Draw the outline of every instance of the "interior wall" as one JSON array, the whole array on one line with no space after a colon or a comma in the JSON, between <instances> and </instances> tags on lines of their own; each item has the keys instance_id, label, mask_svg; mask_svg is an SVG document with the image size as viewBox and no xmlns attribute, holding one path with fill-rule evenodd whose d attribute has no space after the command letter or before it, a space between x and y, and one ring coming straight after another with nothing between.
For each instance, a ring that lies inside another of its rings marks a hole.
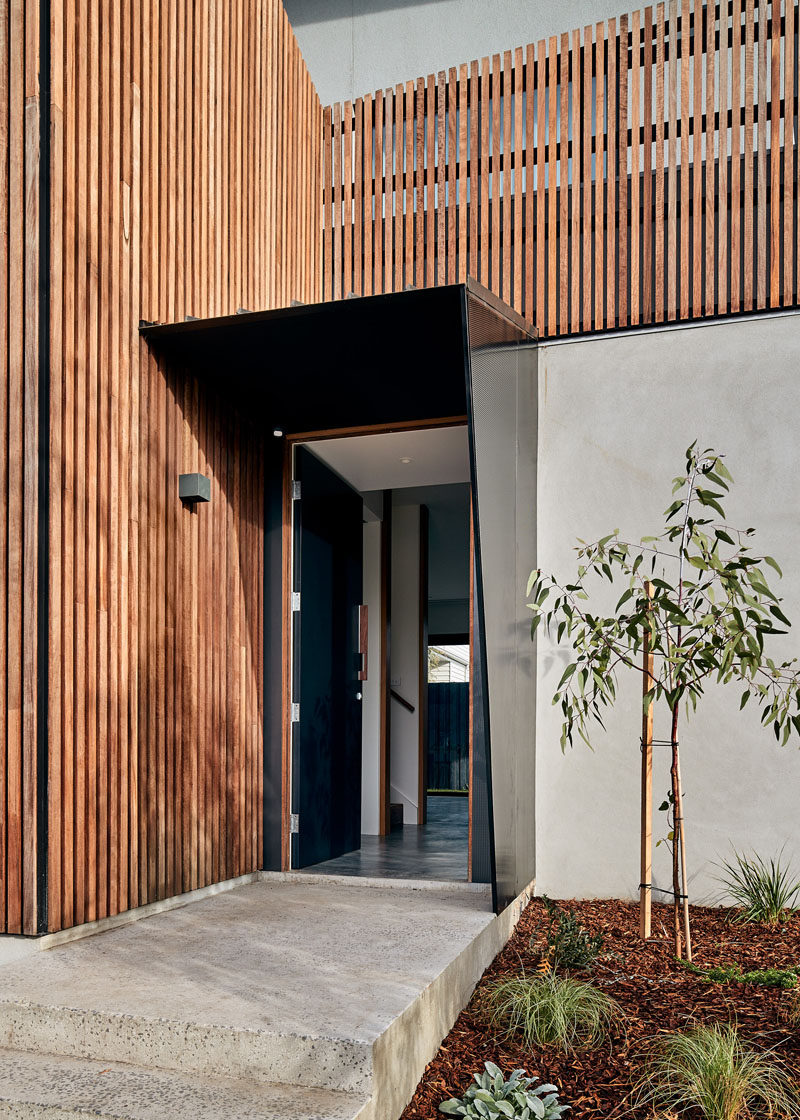
<instances>
[{"instance_id":1,"label":"interior wall","mask_svg":"<svg viewBox=\"0 0 800 1120\"><path fill-rule=\"evenodd\" d=\"M169 322L313 300L319 296L320 105L279 0L192 6L176 0L52 0L51 299L49 649L49 822L48 927L57 930L257 868L261 858L262 644L263 471L261 434L185 372L160 363L138 337L139 320ZM211 477L212 504L192 512L177 502L178 474L196 470Z\"/></svg>"},{"instance_id":2,"label":"interior wall","mask_svg":"<svg viewBox=\"0 0 800 1120\"><path fill-rule=\"evenodd\" d=\"M382 646L381 623L381 535L383 527L381 521L367 521L363 527L363 601L368 607L368 642L367 679L362 686L362 745L361 830L363 834L376 835L380 834L380 807L381 789L380 785L381 711L381 654Z\"/></svg>"},{"instance_id":3,"label":"interior wall","mask_svg":"<svg viewBox=\"0 0 800 1120\"><path fill-rule=\"evenodd\" d=\"M795 431L800 402L797 362L800 314L788 314L541 346L540 350L538 535L540 568L566 578L575 572L575 539L594 540L616 528L630 541L658 531L671 498L671 479L682 470L685 450L694 439L724 454L735 483L724 505L731 525L756 527L753 550L775 556L785 575L772 583L790 620L800 626L800 442ZM641 685L639 674L620 674L619 702L605 718L606 730L592 729L593 752L581 744L561 755L559 709L549 703L568 655L543 635L538 638L536 745L537 889L557 897L635 897L639 881L639 844ZM796 807L800 780L800 751L796 737L782 748L760 724L756 705L740 710L740 689L710 686L694 717L680 728L690 892L694 902L715 901L720 895L713 864L736 847L771 857L784 846L800 872L800 816ZM667 753L654 748L654 804L656 811L669 786ZM654 885L670 888L669 852L666 845L654 849ZM792 658L798 651L798 630L771 642L776 659ZM655 737L669 735L666 712L656 711ZM654 811L654 840L666 833L664 815Z\"/></svg>"},{"instance_id":4,"label":"interior wall","mask_svg":"<svg viewBox=\"0 0 800 1120\"><path fill-rule=\"evenodd\" d=\"M392 802L403 802L405 824L420 824L419 787L419 724L422 696L419 646L420 640L419 619L421 523L421 506L400 504L393 495L392 526L391 646L390 650L391 688L396 691L415 708L411 713L395 700L391 701L391 747L390 778Z\"/></svg>"}]
</instances>

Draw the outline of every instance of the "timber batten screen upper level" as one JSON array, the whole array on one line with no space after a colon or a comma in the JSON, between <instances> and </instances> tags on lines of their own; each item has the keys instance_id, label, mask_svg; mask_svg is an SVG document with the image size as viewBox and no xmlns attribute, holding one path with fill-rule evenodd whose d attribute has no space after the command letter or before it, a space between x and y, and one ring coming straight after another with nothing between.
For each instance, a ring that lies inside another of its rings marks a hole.
<instances>
[{"instance_id":1,"label":"timber batten screen upper level","mask_svg":"<svg viewBox=\"0 0 800 1120\"><path fill-rule=\"evenodd\" d=\"M324 290L327 298L449 283L472 276L535 324L541 338L797 305L800 264L797 176L797 5L791 0L732 0L715 5L675 0L432 75L324 110Z\"/></svg>"}]
</instances>

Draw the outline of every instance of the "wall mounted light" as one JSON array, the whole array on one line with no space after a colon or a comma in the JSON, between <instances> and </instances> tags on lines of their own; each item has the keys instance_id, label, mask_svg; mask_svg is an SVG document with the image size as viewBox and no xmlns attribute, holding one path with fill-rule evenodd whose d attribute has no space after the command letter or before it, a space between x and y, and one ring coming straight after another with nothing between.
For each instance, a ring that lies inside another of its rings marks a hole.
<instances>
[{"instance_id":1,"label":"wall mounted light","mask_svg":"<svg viewBox=\"0 0 800 1120\"><path fill-rule=\"evenodd\" d=\"M272 433L274 437L279 438L284 435L284 431L282 426L278 425L274 425Z\"/></svg>"},{"instance_id":2,"label":"wall mounted light","mask_svg":"<svg viewBox=\"0 0 800 1120\"><path fill-rule=\"evenodd\" d=\"M406 465L411 463L412 459L409 457L401 457L399 461L400 461L401 464L405 464Z\"/></svg>"},{"instance_id":3,"label":"wall mounted light","mask_svg":"<svg viewBox=\"0 0 800 1120\"><path fill-rule=\"evenodd\" d=\"M181 501L186 503L209 502L211 495L211 485L208 477L198 473L179 475L179 497Z\"/></svg>"}]
</instances>

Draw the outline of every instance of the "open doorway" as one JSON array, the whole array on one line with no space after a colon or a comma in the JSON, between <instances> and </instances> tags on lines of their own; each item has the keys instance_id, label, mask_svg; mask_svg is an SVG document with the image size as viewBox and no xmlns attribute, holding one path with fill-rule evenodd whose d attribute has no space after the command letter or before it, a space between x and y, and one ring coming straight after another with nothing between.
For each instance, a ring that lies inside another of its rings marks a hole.
<instances>
[{"instance_id":1,"label":"open doorway","mask_svg":"<svg viewBox=\"0 0 800 1120\"><path fill-rule=\"evenodd\" d=\"M295 722L292 731L292 868L314 872L416 879L467 880L470 876L470 690L471 576L469 449L465 424L444 427L299 440L293 447L293 599L297 606L291 659Z\"/></svg>"},{"instance_id":2,"label":"open doorway","mask_svg":"<svg viewBox=\"0 0 800 1120\"><path fill-rule=\"evenodd\" d=\"M320 644L314 611L293 609L291 460L301 444L336 435L392 433L467 424L472 538L471 764L469 798L471 879L492 884L492 904L497 911L519 895L534 877L535 752L530 743L535 726L536 656L520 606L528 573L536 558L537 360L535 337L528 324L473 280L459 284L177 323L142 325L142 335L161 359L214 387L263 429L264 478L250 477L247 484L264 487L264 516L250 527L264 546L262 597L248 621L261 664L254 667L260 703L252 732L258 760L258 779L247 792L259 813L256 839L264 869L286 871L293 867L292 848L317 816L322 827L335 809L308 803L304 818L292 803L297 791L294 707L301 704L301 727L315 711L292 694L292 661L301 648ZM345 772L320 750L318 774L328 795ZM361 713L354 690L337 690L329 704ZM351 797L361 773L360 758L356 778L337 787ZM297 643L300 616L306 617L307 641ZM337 622L338 632L353 625L352 611ZM327 498L320 493L318 510L325 515ZM364 510L359 487L354 508ZM417 485L434 485L433 478L419 478ZM213 607L222 609L227 601L223 594ZM362 487L382 489L375 479ZM427 795L418 802L424 814Z\"/></svg>"}]
</instances>

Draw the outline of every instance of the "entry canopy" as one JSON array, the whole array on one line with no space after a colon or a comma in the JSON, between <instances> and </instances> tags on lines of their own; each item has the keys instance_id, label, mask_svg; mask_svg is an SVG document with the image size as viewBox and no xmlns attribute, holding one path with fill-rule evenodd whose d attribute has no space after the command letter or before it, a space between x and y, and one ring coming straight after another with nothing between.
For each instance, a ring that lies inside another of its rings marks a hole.
<instances>
[{"instance_id":1,"label":"entry canopy","mask_svg":"<svg viewBox=\"0 0 800 1120\"><path fill-rule=\"evenodd\" d=\"M475 538L473 786L472 878L492 883L495 908L500 910L535 878L534 787L535 662L524 598L527 575L536 565L536 343L533 328L489 292L470 280L461 284L382 295L167 324L142 324L140 331L156 354L234 400L269 433L277 427L287 434L314 433L337 429L467 419ZM280 725L266 713L265 768L273 751L281 752ZM265 863L269 867L279 834L270 839L270 810L265 804ZM265 479L265 486L280 485L280 479Z\"/></svg>"},{"instance_id":2,"label":"entry canopy","mask_svg":"<svg viewBox=\"0 0 800 1120\"><path fill-rule=\"evenodd\" d=\"M390 423L465 414L463 290L460 286L438 288L307 305L143 328L142 333L158 352L219 383L223 392L241 394L248 407L263 409L264 424L281 423L286 433Z\"/></svg>"}]
</instances>

